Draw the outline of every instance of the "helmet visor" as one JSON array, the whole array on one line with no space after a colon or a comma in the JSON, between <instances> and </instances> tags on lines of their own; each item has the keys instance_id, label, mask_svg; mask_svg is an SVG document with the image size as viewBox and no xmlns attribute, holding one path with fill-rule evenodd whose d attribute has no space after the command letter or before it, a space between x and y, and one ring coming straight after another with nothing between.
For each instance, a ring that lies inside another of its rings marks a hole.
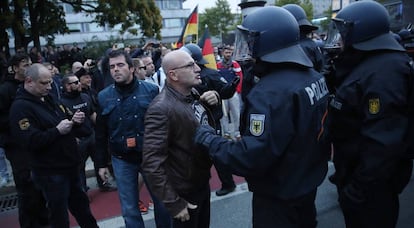
<instances>
[{"instance_id":1,"label":"helmet visor","mask_svg":"<svg viewBox=\"0 0 414 228\"><path fill-rule=\"evenodd\" d=\"M251 31L247 29L240 25L238 25L235 34L235 48L233 54L233 56L234 60L239 61L246 61L255 58L254 53L254 49L255 45L257 45L259 38L259 32Z\"/></svg>"},{"instance_id":2,"label":"helmet visor","mask_svg":"<svg viewBox=\"0 0 414 228\"><path fill-rule=\"evenodd\" d=\"M327 35L327 39L325 42L324 49L329 53L339 53L343 51L344 46L343 39L339 30L337 27L335 22L331 22L329 26L328 32Z\"/></svg>"}]
</instances>

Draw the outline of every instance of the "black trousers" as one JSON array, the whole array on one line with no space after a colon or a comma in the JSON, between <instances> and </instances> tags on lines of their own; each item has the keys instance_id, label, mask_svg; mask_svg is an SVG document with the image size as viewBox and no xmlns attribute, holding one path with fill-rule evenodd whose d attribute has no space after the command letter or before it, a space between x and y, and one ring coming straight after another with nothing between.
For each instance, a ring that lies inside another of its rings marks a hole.
<instances>
[{"instance_id":1,"label":"black trousers","mask_svg":"<svg viewBox=\"0 0 414 228\"><path fill-rule=\"evenodd\" d=\"M78 149L82 157L82 163L80 167L81 182L84 190L87 191L86 175L85 170L86 160L87 162L88 157L91 157L92 161L95 162L96 150L95 135L94 130L93 132L90 136L86 137L80 138L78 144ZM94 171L96 178L97 183L99 188L105 187L103 185L103 181L100 176L99 173L99 168L95 167L95 164L94 167Z\"/></svg>"},{"instance_id":2,"label":"black trousers","mask_svg":"<svg viewBox=\"0 0 414 228\"><path fill-rule=\"evenodd\" d=\"M253 193L253 206L252 204L253 212L253 228L267 228L272 227L295 228L313 228L317 226L315 202L316 192L316 188L315 190L298 198L286 200L277 199L261 196Z\"/></svg>"},{"instance_id":3,"label":"black trousers","mask_svg":"<svg viewBox=\"0 0 414 228\"><path fill-rule=\"evenodd\" d=\"M18 198L18 212L20 227L23 228L32 228L41 227L49 224L48 214L48 210L46 205L46 201L40 189L37 188L32 180L30 167L28 158L30 157L29 153L21 148L18 144L10 144L10 143L5 146L6 155L10 162Z\"/></svg>"},{"instance_id":4,"label":"black trousers","mask_svg":"<svg viewBox=\"0 0 414 228\"><path fill-rule=\"evenodd\" d=\"M34 182L42 191L47 202L51 227L62 228L69 228L69 220L68 209L73 216L74 216L80 227L87 228L97 228L98 226L96 220L92 214L89 205L89 201L87 196L82 187L79 172L75 169L71 174L61 175L39 175L32 171L32 177Z\"/></svg>"},{"instance_id":5,"label":"black trousers","mask_svg":"<svg viewBox=\"0 0 414 228\"><path fill-rule=\"evenodd\" d=\"M29 169L20 169L18 170L13 170L13 174L15 183L16 190L18 195L18 214L20 226L22 228L29 228L42 227L49 224L48 214L48 210L46 206L46 202L40 189L37 188L31 178L30 171Z\"/></svg>"},{"instance_id":6,"label":"black trousers","mask_svg":"<svg viewBox=\"0 0 414 228\"><path fill-rule=\"evenodd\" d=\"M177 219L173 219L173 228L210 228L210 195L211 195L208 183L204 188L200 190L193 193L187 194L181 194L179 195L190 203L198 207L194 209L188 209L190 216L190 220L183 222Z\"/></svg>"},{"instance_id":7,"label":"black trousers","mask_svg":"<svg viewBox=\"0 0 414 228\"><path fill-rule=\"evenodd\" d=\"M409 181L412 173L412 160L403 160L399 162L395 171L388 179L386 178L370 183L362 183L353 181L352 178L345 178L343 179L348 180L341 185L337 183L338 198L344 217L347 228L372 227L394 228L397 223L399 212L399 195L403 190Z\"/></svg>"}]
</instances>

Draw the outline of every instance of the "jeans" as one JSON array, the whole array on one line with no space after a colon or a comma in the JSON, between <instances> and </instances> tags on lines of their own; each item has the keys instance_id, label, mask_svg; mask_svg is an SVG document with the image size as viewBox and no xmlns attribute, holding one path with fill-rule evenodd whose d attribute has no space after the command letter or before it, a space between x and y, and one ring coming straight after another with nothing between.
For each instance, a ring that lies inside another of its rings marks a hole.
<instances>
[{"instance_id":1,"label":"jeans","mask_svg":"<svg viewBox=\"0 0 414 228\"><path fill-rule=\"evenodd\" d=\"M133 163L125 161L114 156L112 156L112 164L116 180L121 207L122 214L125 222L126 228L144 228L144 222L141 215L138 204L139 198L138 179L138 175L140 171L140 165L137 163ZM155 213L155 219L157 228L168 228L172 227L171 217L162 202L161 202L153 196L152 192L148 189L151 196L153 200Z\"/></svg>"},{"instance_id":2,"label":"jeans","mask_svg":"<svg viewBox=\"0 0 414 228\"><path fill-rule=\"evenodd\" d=\"M222 113L224 114L221 120L222 128L223 133L233 137L237 137L240 136L240 132L239 128L240 124L240 105L239 94L235 93L232 98L223 100L224 110L227 113Z\"/></svg>"},{"instance_id":3,"label":"jeans","mask_svg":"<svg viewBox=\"0 0 414 228\"><path fill-rule=\"evenodd\" d=\"M78 169L74 169L71 174L61 175L38 175L34 172L32 172L32 178L35 183L42 191L46 199L49 210L50 224L52 228L69 228L69 222L68 209L75 218L81 228L97 228L97 222L90 210L88 197L82 188L81 181Z\"/></svg>"}]
</instances>

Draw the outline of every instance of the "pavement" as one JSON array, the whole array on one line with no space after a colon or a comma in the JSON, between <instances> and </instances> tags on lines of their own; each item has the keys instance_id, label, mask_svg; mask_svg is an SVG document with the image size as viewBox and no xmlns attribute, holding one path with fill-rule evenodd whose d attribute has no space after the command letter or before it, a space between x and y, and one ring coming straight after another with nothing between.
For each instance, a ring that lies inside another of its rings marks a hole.
<instances>
[{"instance_id":1,"label":"pavement","mask_svg":"<svg viewBox=\"0 0 414 228\"><path fill-rule=\"evenodd\" d=\"M251 228L251 203L252 195L248 190L247 186L243 178L235 177L237 187L235 191L225 196L217 197L213 191L219 188L219 183L216 172L213 167L212 172L212 177L210 183L212 191L211 198L211 228L226 228L230 227L245 228ZM95 186L96 182L94 176L88 177L88 185L93 189L87 193L91 199L91 209L96 217L101 228L121 228L125 227L123 219L120 213L120 207L117 192L103 193L99 192ZM344 220L341 211L337 202L337 196L335 187L326 179L318 189L318 193L316 199L316 204L318 215L318 228L340 228L345 227ZM410 182L404 191L400 196L400 215L396 228L410 228L414 227L414 191L414 176L412 176ZM0 212L0 221L1 227L13 228L18 227L17 218L17 209L13 209L9 211ZM146 228L155 228L154 215L151 209L148 214L143 215ZM145 203L149 203L149 195L145 188L141 192L141 198ZM334 172L333 164L329 162L329 171L328 175ZM73 218L71 218L71 227L78 227ZM4 196L4 189L0 189L0 196Z\"/></svg>"}]
</instances>

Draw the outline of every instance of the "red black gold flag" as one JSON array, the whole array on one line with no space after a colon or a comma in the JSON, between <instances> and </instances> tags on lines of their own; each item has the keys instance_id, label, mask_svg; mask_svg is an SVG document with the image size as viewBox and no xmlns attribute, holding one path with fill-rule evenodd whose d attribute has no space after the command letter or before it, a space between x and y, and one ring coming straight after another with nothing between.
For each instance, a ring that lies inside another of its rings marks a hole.
<instances>
[{"instance_id":1,"label":"red black gold flag","mask_svg":"<svg viewBox=\"0 0 414 228\"><path fill-rule=\"evenodd\" d=\"M205 66L212 69L217 69L214 53L214 49L212 44L211 39L209 32L208 27L206 27L204 33L202 37L199 41L198 44L198 46L202 48L202 52L203 56L208 62Z\"/></svg>"},{"instance_id":2,"label":"red black gold flag","mask_svg":"<svg viewBox=\"0 0 414 228\"><path fill-rule=\"evenodd\" d=\"M185 43L187 36L191 35L195 36L195 40L199 39L198 38L198 5L197 5L187 19L183 28L181 35L178 40L175 44L175 48L179 48L183 46Z\"/></svg>"}]
</instances>

